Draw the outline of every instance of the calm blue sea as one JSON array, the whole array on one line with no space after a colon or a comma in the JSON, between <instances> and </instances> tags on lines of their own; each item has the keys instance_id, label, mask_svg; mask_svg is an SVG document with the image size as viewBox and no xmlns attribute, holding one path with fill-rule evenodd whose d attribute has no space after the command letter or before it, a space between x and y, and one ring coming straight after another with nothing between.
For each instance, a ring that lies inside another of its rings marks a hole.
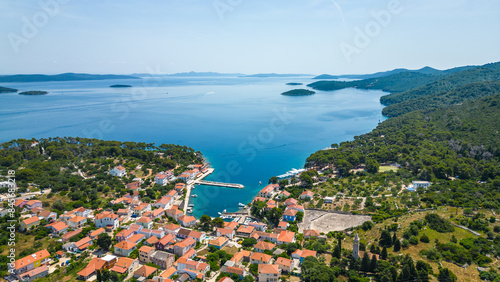
<instances>
[{"instance_id":1,"label":"calm blue sea","mask_svg":"<svg viewBox=\"0 0 500 282\"><path fill-rule=\"evenodd\" d=\"M14 94L0 94L0 142L20 138L68 136L77 136L112 140L183 144L201 151L216 170L207 179L245 184L244 190L199 186L193 192L199 197L190 199L195 206L194 215L198 217L204 214L215 216L222 210L236 211L239 203L248 203L261 187L259 181L265 185L270 177L284 173L292 168L301 168L310 154L333 143L350 140L355 136L371 131L383 119L379 97L387 93L381 91L350 89L328 92L317 91L316 95L296 97L283 96L279 94L301 86L287 86L286 82L300 82L307 84L313 81L310 77L291 78L205 77L191 78L163 77L138 80L115 80L27 83L4 83L0 85L23 90L46 90L51 94L43 96L25 96ZM131 84L134 88L108 88L113 84Z\"/></svg>"}]
</instances>

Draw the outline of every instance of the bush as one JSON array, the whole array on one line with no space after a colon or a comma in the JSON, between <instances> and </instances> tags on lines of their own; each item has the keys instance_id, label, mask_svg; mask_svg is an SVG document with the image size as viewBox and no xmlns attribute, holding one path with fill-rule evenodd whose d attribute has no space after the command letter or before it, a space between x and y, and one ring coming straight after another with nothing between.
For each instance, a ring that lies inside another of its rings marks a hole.
<instances>
[{"instance_id":1,"label":"bush","mask_svg":"<svg viewBox=\"0 0 500 282\"><path fill-rule=\"evenodd\" d=\"M453 232L454 228L450 221L444 219L437 214L433 213L425 215L425 220L429 227L434 230L441 233Z\"/></svg>"},{"instance_id":2,"label":"bush","mask_svg":"<svg viewBox=\"0 0 500 282\"><path fill-rule=\"evenodd\" d=\"M416 236L412 236L409 240L409 243L413 245L418 245L419 240L418 239Z\"/></svg>"},{"instance_id":3,"label":"bush","mask_svg":"<svg viewBox=\"0 0 500 282\"><path fill-rule=\"evenodd\" d=\"M424 233L420 238L420 241L424 243L429 243L430 241L429 237Z\"/></svg>"}]
</instances>

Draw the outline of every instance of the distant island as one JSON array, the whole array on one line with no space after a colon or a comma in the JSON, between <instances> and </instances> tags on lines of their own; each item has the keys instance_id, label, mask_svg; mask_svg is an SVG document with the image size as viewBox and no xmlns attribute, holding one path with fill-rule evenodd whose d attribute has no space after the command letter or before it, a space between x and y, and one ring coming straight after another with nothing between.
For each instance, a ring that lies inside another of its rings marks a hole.
<instances>
[{"instance_id":1,"label":"distant island","mask_svg":"<svg viewBox=\"0 0 500 282\"><path fill-rule=\"evenodd\" d=\"M19 95L45 95L49 93L46 91L23 91L25 92L20 92Z\"/></svg>"},{"instance_id":2,"label":"distant island","mask_svg":"<svg viewBox=\"0 0 500 282\"><path fill-rule=\"evenodd\" d=\"M113 75L109 74L103 75L88 74L78 73L64 73L62 74L52 75L32 74L12 75L8 75L0 76L0 82L34 82L57 81L67 81L90 80L96 80L119 79L141 79L138 77L127 75Z\"/></svg>"},{"instance_id":3,"label":"distant island","mask_svg":"<svg viewBox=\"0 0 500 282\"><path fill-rule=\"evenodd\" d=\"M3 87L0 86L0 93L9 93L18 92L19 90L11 88Z\"/></svg>"},{"instance_id":4,"label":"distant island","mask_svg":"<svg viewBox=\"0 0 500 282\"><path fill-rule=\"evenodd\" d=\"M315 94L315 92L310 90L302 89L295 89L293 90L292 90L281 93L281 95L290 96L302 96L311 95Z\"/></svg>"},{"instance_id":5,"label":"distant island","mask_svg":"<svg viewBox=\"0 0 500 282\"><path fill-rule=\"evenodd\" d=\"M262 73L264 74L260 74L246 75L240 77L258 77L262 78L275 77L298 77L309 76L313 76L309 74L285 74L267 73Z\"/></svg>"},{"instance_id":6,"label":"distant island","mask_svg":"<svg viewBox=\"0 0 500 282\"><path fill-rule=\"evenodd\" d=\"M185 72L170 74L158 74L140 73L136 73L132 74L133 76L146 77L162 77L166 76L171 77L236 77L244 75L245 74L237 73L228 73L206 72L196 72L192 71L190 72Z\"/></svg>"},{"instance_id":7,"label":"distant island","mask_svg":"<svg viewBox=\"0 0 500 282\"><path fill-rule=\"evenodd\" d=\"M112 85L108 87L115 88L128 88L133 86L130 85L118 84L114 84L116 85Z\"/></svg>"},{"instance_id":8,"label":"distant island","mask_svg":"<svg viewBox=\"0 0 500 282\"><path fill-rule=\"evenodd\" d=\"M299 85L303 85L303 83L289 82L291 83L286 83L286 85L293 85L294 86Z\"/></svg>"}]
</instances>

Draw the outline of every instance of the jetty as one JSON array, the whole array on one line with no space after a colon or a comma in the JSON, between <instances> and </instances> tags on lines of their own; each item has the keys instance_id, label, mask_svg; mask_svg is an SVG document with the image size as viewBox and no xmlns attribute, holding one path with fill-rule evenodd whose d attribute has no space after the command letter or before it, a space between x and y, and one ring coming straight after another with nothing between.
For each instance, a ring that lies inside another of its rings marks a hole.
<instances>
[{"instance_id":1,"label":"jetty","mask_svg":"<svg viewBox=\"0 0 500 282\"><path fill-rule=\"evenodd\" d=\"M232 188L243 189L245 185L233 183L227 183L211 181L199 180L195 181L196 184L206 185L224 187L228 188Z\"/></svg>"}]
</instances>

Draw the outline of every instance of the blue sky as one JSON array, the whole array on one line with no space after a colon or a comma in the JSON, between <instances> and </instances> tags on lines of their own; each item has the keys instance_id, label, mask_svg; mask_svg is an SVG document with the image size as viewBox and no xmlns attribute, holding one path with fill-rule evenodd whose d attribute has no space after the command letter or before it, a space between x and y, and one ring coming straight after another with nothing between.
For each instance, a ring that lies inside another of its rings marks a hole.
<instances>
[{"instance_id":1,"label":"blue sky","mask_svg":"<svg viewBox=\"0 0 500 282\"><path fill-rule=\"evenodd\" d=\"M429 65L441 69L470 64L483 64L500 60L500 0L466 0L399 0L368 1L362 0L187 0L137 1L17 0L0 2L0 74L27 73L42 73L49 74L67 72L108 73L144 73L153 69L162 74L189 71L205 71L255 73L273 72L280 73L340 74L353 73L368 73L402 67L414 69ZM386 15L378 20L375 14Z\"/></svg>"}]
</instances>

